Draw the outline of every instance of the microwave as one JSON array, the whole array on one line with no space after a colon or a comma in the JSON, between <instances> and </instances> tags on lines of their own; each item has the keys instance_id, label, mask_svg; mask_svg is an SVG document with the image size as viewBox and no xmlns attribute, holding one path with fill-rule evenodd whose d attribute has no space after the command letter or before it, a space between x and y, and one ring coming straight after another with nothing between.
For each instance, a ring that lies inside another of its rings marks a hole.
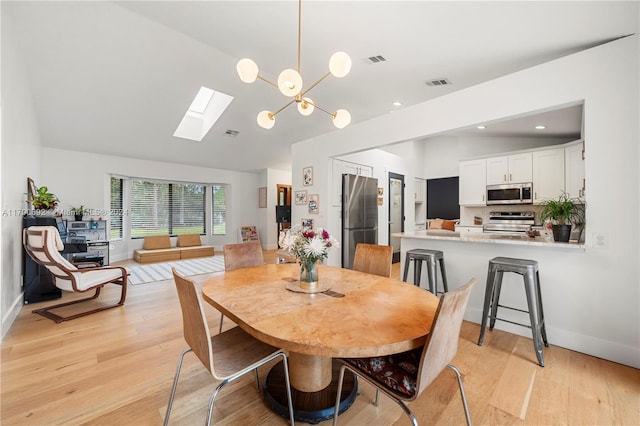
<instances>
[{"instance_id":1,"label":"microwave","mask_svg":"<svg viewBox=\"0 0 640 426\"><path fill-rule=\"evenodd\" d=\"M497 205L501 204L505 205L522 204L533 204L532 191L532 183L527 183L511 184L489 185L487 186L486 203L488 205Z\"/></svg>"}]
</instances>

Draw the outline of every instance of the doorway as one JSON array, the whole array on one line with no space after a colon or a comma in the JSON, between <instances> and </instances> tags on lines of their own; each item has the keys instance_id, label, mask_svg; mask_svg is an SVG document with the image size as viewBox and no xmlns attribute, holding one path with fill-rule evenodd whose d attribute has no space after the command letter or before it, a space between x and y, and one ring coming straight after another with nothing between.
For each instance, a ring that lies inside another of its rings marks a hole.
<instances>
[{"instance_id":1,"label":"doorway","mask_svg":"<svg viewBox=\"0 0 640 426\"><path fill-rule=\"evenodd\" d=\"M278 248L280 248L279 244L280 238L280 232L285 230L291 228L291 185L277 184L276 216L278 241Z\"/></svg>"},{"instance_id":2,"label":"doorway","mask_svg":"<svg viewBox=\"0 0 640 426\"><path fill-rule=\"evenodd\" d=\"M388 224L389 228L389 243L393 248L393 263L397 263L400 262L400 237L391 237L392 233L404 232L404 223L405 219L404 210L404 176L390 172L388 179L388 192L389 220Z\"/></svg>"}]
</instances>

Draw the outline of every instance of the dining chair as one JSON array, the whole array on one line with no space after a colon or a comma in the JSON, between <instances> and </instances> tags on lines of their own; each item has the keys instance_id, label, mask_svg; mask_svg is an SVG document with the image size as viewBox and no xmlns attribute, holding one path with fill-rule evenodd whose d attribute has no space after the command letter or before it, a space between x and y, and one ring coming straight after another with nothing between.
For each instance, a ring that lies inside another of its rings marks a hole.
<instances>
[{"instance_id":1,"label":"dining chair","mask_svg":"<svg viewBox=\"0 0 640 426\"><path fill-rule=\"evenodd\" d=\"M229 383L254 370L259 392L258 368L278 358L282 358L284 369L290 421L294 426L294 417L289 378L287 357L284 351L259 341L238 326L217 335L211 336L201 299L198 294L196 282L179 274L173 267L172 270L182 312L184 337L189 347L181 353L178 362L165 418L163 425L167 426L176 391L182 363L185 355L193 351L198 358L214 379L222 381L212 393L209 402L207 416L207 425L211 424L211 418L216 397L222 388Z\"/></svg>"},{"instance_id":2,"label":"dining chair","mask_svg":"<svg viewBox=\"0 0 640 426\"><path fill-rule=\"evenodd\" d=\"M248 267L257 266L264 264L264 258L262 248L259 242L253 241L255 242L250 242L224 245L223 248L225 271L230 271L236 269ZM224 315L221 314L219 330L221 334L223 325Z\"/></svg>"},{"instance_id":3,"label":"dining chair","mask_svg":"<svg viewBox=\"0 0 640 426\"><path fill-rule=\"evenodd\" d=\"M23 230L23 245L27 254L37 263L45 267L51 274L56 287L69 292L81 293L96 290L92 296L33 310L32 312L43 316L59 323L121 306L125 303L129 271L123 267L101 267L98 263L88 262L71 263L59 252L65 248L56 226L31 226ZM62 316L50 311L60 308L77 304L98 298L103 287L109 284L121 285L121 292L119 301L114 304L105 305L66 316Z\"/></svg>"},{"instance_id":4,"label":"dining chair","mask_svg":"<svg viewBox=\"0 0 640 426\"><path fill-rule=\"evenodd\" d=\"M337 426L339 404L345 370L349 370L376 388L375 406L378 405L379 390L402 407L414 426L418 425L417 419L406 403L416 399L447 366L456 374L467 424L472 425L460 372L451 362L457 351L459 336L463 317L475 279L471 279L468 283L457 289L442 295L424 346L402 353L370 358L346 358L338 359L341 365L339 376L336 405L333 424Z\"/></svg>"},{"instance_id":5,"label":"dining chair","mask_svg":"<svg viewBox=\"0 0 640 426\"><path fill-rule=\"evenodd\" d=\"M364 243L359 243L356 247L354 256L354 260L352 269L356 271L364 272L389 278L391 277L392 262L393 254L393 247L391 246L380 245Z\"/></svg>"}]
</instances>

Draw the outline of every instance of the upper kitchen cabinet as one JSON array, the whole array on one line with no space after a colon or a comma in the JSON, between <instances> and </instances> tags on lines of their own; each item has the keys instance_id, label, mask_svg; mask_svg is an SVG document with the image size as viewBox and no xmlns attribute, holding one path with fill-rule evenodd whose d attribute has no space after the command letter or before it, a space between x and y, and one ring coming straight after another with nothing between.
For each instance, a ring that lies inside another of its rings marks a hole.
<instances>
[{"instance_id":1,"label":"upper kitchen cabinet","mask_svg":"<svg viewBox=\"0 0 640 426\"><path fill-rule=\"evenodd\" d=\"M462 206L482 206L486 205L485 195L486 197L487 171L487 163L486 159L478 159L480 160L461 161L459 164L459 204Z\"/></svg>"},{"instance_id":2,"label":"upper kitchen cabinet","mask_svg":"<svg viewBox=\"0 0 640 426\"><path fill-rule=\"evenodd\" d=\"M340 206L342 202L342 175L344 174L361 175L367 177L373 177L373 170L371 166L364 165L341 160L333 159L333 194L334 198L333 203L334 206Z\"/></svg>"},{"instance_id":3,"label":"upper kitchen cabinet","mask_svg":"<svg viewBox=\"0 0 640 426\"><path fill-rule=\"evenodd\" d=\"M425 201L426 187L426 181L423 179L419 178L415 178L414 187L414 202L417 203L422 203Z\"/></svg>"},{"instance_id":4,"label":"upper kitchen cabinet","mask_svg":"<svg viewBox=\"0 0 640 426\"><path fill-rule=\"evenodd\" d=\"M565 190L570 198L579 198L583 201L585 198L585 176L584 153L584 142L580 140L565 146Z\"/></svg>"},{"instance_id":5,"label":"upper kitchen cabinet","mask_svg":"<svg viewBox=\"0 0 640 426\"><path fill-rule=\"evenodd\" d=\"M565 189L565 172L564 168L565 164L565 147L542 150L533 152L532 162L533 170L533 200L534 204L539 204L548 199L556 199Z\"/></svg>"},{"instance_id":6,"label":"upper kitchen cabinet","mask_svg":"<svg viewBox=\"0 0 640 426\"><path fill-rule=\"evenodd\" d=\"M532 181L532 152L526 152L512 155L488 158L487 160L487 168L486 185L514 183L523 183Z\"/></svg>"}]
</instances>

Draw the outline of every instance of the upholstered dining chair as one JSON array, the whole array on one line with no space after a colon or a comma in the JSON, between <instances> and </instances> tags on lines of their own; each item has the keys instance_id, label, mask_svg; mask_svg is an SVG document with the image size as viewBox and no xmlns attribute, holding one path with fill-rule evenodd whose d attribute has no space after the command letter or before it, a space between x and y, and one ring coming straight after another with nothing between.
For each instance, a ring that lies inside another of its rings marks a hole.
<instances>
[{"instance_id":1,"label":"upholstered dining chair","mask_svg":"<svg viewBox=\"0 0 640 426\"><path fill-rule=\"evenodd\" d=\"M459 289L442 294L425 345L407 352L371 358L349 358L339 359L341 364L333 425L337 426L339 403L345 369L349 370L376 388L376 396L375 405L378 406L378 396L380 390L402 407L414 426L419 425L416 418L406 403L415 400L447 366L456 373L467 424L472 425L461 376L459 370L450 363L457 352L461 324L471 291L477 280L472 279Z\"/></svg>"},{"instance_id":2,"label":"upholstered dining chair","mask_svg":"<svg viewBox=\"0 0 640 426\"><path fill-rule=\"evenodd\" d=\"M53 226L31 226L23 230L23 245L27 254L37 263L45 267L51 273L54 285L62 290L80 293L96 290L92 296L33 310L32 312L41 315L58 323L88 315L124 305L127 289L128 271L123 267L100 267L98 263L88 262L73 264L66 260L59 251L63 250L64 246L57 228ZM65 316L59 315L50 311L60 308L73 305L98 298L103 287L109 284L121 285L121 293L119 301L114 304L105 305L77 313Z\"/></svg>"},{"instance_id":3,"label":"upholstered dining chair","mask_svg":"<svg viewBox=\"0 0 640 426\"><path fill-rule=\"evenodd\" d=\"M259 392L258 368L267 363L278 358L282 358L284 369L290 421L294 426L294 417L289 378L287 357L284 351L262 342L256 339L239 327L236 327L211 337L201 299L198 294L195 282L179 274L173 267L172 270L182 312L184 337L189 347L181 353L178 362L165 418L164 425L168 425L169 418L176 391L182 363L185 355L193 351L198 358L214 379L221 381L211 395L208 407L207 418L207 425L210 425L215 400L219 392L225 385L254 370Z\"/></svg>"},{"instance_id":4,"label":"upholstered dining chair","mask_svg":"<svg viewBox=\"0 0 640 426\"><path fill-rule=\"evenodd\" d=\"M356 245L352 270L364 272L389 278L391 275L393 252L393 246L388 246L364 243L360 243Z\"/></svg>"},{"instance_id":5,"label":"upholstered dining chair","mask_svg":"<svg viewBox=\"0 0 640 426\"><path fill-rule=\"evenodd\" d=\"M264 258L262 248L259 242L254 241L250 242L224 245L223 248L225 271L230 271L236 269L260 265L264 264ZM219 329L219 332L222 332L224 316L225 315L221 314Z\"/></svg>"}]
</instances>

